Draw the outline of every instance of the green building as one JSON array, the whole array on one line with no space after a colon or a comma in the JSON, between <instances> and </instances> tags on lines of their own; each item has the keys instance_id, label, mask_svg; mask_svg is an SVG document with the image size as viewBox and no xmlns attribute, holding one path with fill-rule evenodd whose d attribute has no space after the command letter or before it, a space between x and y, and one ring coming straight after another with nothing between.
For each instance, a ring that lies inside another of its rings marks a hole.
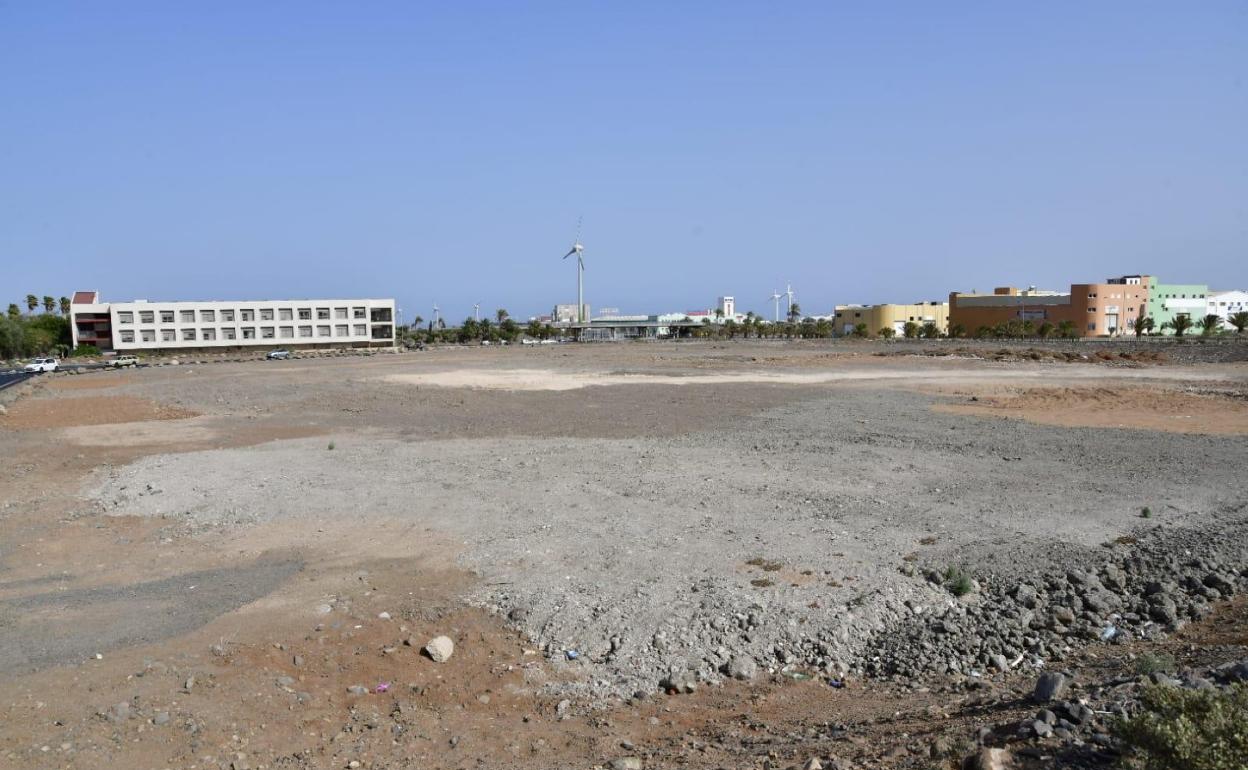
<instances>
[{"instance_id":1,"label":"green building","mask_svg":"<svg viewBox=\"0 0 1248 770\"><path fill-rule=\"evenodd\" d=\"M1153 319L1155 333L1172 334L1172 330L1162 327L1167 325L1180 315L1187 315L1195 325L1206 314L1208 290L1207 285L1185 284L1170 284L1160 283L1156 277L1148 277L1148 290L1147 315Z\"/></svg>"}]
</instances>

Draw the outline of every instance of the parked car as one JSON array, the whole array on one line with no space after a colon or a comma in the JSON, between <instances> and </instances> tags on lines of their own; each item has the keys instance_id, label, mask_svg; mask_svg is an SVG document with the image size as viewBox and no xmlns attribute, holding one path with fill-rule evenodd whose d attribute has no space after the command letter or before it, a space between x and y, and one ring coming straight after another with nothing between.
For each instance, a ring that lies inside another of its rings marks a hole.
<instances>
[{"instance_id":1,"label":"parked car","mask_svg":"<svg viewBox=\"0 0 1248 770\"><path fill-rule=\"evenodd\" d=\"M287 360L290 356L290 351L283 349L277 349L267 352L266 359L271 360Z\"/></svg>"},{"instance_id":2,"label":"parked car","mask_svg":"<svg viewBox=\"0 0 1248 770\"><path fill-rule=\"evenodd\" d=\"M108 361L106 365L111 368L132 367L137 367L140 363L137 356L129 354L117 356Z\"/></svg>"},{"instance_id":3,"label":"parked car","mask_svg":"<svg viewBox=\"0 0 1248 770\"><path fill-rule=\"evenodd\" d=\"M59 366L59 362L54 358L37 358L24 367L24 372L52 372L57 370Z\"/></svg>"}]
</instances>

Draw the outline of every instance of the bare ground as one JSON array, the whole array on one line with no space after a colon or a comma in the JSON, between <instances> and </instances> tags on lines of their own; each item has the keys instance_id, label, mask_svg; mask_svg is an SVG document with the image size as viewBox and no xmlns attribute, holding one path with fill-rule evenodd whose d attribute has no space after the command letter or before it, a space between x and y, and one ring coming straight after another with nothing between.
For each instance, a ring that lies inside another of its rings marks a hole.
<instances>
[{"instance_id":1,"label":"bare ground","mask_svg":"<svg viewBox=\"0 0 1248 770\"><path fill-rule=\"evenodd\" d=\"M1165 512L1158 527L1198 525L1204 511L1243 500L1243 441L1230 436L1242 405L1221 394L1243 388L1246 371L1239 363L1134 366L863 356L857 348L745 344L444 351L370 359L183 366L52 379L0 418L0 714L0 757L23 767L344 767L353 760L367 767L584 767L633 753L652 766L751 767L835 754L870 767L928 767L931 739L965 740L975 726L1022 709L1028 674L1000 677L975 692L936 682L910 692L851 675L844 690L789 677L778 663L751 685L727 682L684 696L654 695L654 633L670 633L672 655L707 643L679 635L706 610L727 615L763 605L778 622L844 627L846 657L905 600L938 601L896 570L906 556L1006 566L1020 559L1063 561L1135 529L1140 504ZM1183 656L1243 657L1245 615L1238 604L1165 645ZM1101 678L1130 668L1131 648L1093 649L1066 664ZM441 666L419 655L418 645L439 632L456 638L458 654ZM1197 412L1203 410L1176 433L1166 417ZM381 685L386 693L350 696L347 687ZM610 697L636 688L649 693L640 701ZM614 655L607 628L626 642ZM124 700L130 717L107 716Z\"/></svg>"}]
</instances>

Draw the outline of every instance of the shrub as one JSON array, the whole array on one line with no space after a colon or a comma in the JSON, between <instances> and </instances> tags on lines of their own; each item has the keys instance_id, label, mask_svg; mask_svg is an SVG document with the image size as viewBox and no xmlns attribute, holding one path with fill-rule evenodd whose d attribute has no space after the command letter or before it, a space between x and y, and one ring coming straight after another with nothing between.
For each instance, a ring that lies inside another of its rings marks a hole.
<instances>
[{"instance_id":1,"label":"shrub","mask_svg":"<svg viewBox=\"0 0 1248 770\"><path fill-rule=\"evenodd\" d=\"M1129 765L1146 770L1231 770L1244 767L1244 757L1248 757L1248 685L1236 684L1224 690L1194 690L1176 687L1147 687L1141 695L1141 711L1133 718L1118 722L1114 728L1116 735L1131 751L1128 760Z\"/></svg>"},{"instance_id":2,"label":"shrub","mask_svg":"<svg viewBox=\"0 0 1248 770\"><path fill-rule=\"evenodd\" d=\"M99 351L96 346L87 344L80 344L72 351L71 355L75 357L86 356L95 356L99 355Z\"/></svg>"},{"instance_id":3,"label":"shrub","mask_svg":"<svg viewBox=\"0 0 1248 770\"><path fill-rule=\"evenodd\" d=\"M1135 661L1136 674L1145 675L1156 673L1173 673L1177 668L1177 664L1173 656L1165 653L1143 653Z\"/></svg>"},{"instance_id":4,"label":"shrub","mask_svg":"<svg viewBox=\"0 0 1248 770\"><path fill-rule=\"evenodd\" d=\"M328 445L327 450L331 451L335 449L335 444L332 440Z\"/></svg>"},{"instance_id":5,"label":"shrub","mask_svg":"<svg viewBox=\"0 0 1248 770\"><path fill-rule=\"evenodd\" d=\"M1140 514L1141 518L1151 518L1152 515L1151 508L1146 506L1141 509Z\"/></svg>"}]
</instances>

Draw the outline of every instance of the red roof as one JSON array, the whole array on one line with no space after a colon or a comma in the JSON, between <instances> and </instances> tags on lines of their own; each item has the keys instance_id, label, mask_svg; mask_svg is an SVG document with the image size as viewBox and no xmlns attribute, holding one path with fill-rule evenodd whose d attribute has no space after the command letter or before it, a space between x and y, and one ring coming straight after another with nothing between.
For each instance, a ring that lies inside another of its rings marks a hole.
<instances>
[{"instance_id":1,"label":"red roof","mask_svg":"<svg viewBox=\"0 0 1248 770\"><path fill-rule=\"evenodd\" d=\"M75 291L72 300L72 304L96 304L98 301L98 292L92 291Z\"/></svg>"}]
</instances>

